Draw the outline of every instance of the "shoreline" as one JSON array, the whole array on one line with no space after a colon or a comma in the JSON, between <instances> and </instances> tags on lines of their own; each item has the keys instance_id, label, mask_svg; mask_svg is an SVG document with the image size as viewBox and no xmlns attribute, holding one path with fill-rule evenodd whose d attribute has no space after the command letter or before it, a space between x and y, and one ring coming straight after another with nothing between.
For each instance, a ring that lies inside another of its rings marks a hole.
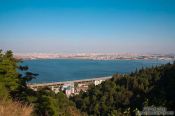
<instances>
[{"instance_id":1,"label":"shoreline","mask_svg":"<svg viewBox=\"0 0 175 116\"><path fill-rule=\"evenodd\" d=\"M68 83L72 83L82 81L86 81L95 80L106 79L110 79L114 76L105 76L101 77L92 78L82 79L75 80L61 81L50 82L36 83L28 83L27 85L31 86L29 85L33 86L31 85L42 85L40 86L44 85L48 85L52 84L50 85L55 84Z\"/></svg>"},{"instance_id":2,"label":"shoreline","mask_svg":"<svg viewBox=\"0 0 175 116\"><path fill-rule=\"evenodd\" d=\"M174 61L175 59L175 58L168 59L168 58L163 59L161 58L142 58L144 59L137 58L139 59L135 58L125 58L111 59L97 59L83 58L26 58L22 59L18 59L24 61L29 60L85 60L100 61L111 61L124 60L129 61L130 60L134 60L132 61L137 60L151 60L166 61ZM15 58L17 59L19 58Z\"/></svg>"},{"instance_id":3,"label":"shoreline","mask_svg":"<svg viewBox=\"0 0 175 116\"><path fill-rule=\"evenodd\" d=\"M93 53L89 54L83 53L85 54L39 54L35 53L37 54L16 54L14 55L16 59L27 60L45 59L76 59L81 60L79 59L88 60L175 60L175 54L121 54L113 53L105 54L101 53L97 54Z\"/></svg>"}]
</instances>

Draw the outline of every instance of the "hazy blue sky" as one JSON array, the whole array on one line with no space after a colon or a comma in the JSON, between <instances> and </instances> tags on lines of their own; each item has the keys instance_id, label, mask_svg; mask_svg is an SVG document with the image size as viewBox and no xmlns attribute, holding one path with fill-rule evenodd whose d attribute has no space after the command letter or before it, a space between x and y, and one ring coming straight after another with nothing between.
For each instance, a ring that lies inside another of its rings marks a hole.
<instances>
[{"instance_id":1,"label":"hazy blue sky","mask_svg":"<svg viewBox=\"0 0 175 116\"><path fill-rule=\"evenodd\" d=\"M119 0L121 1L113 0L45 0L0 0L0 48L4 50L11 49L17 53L31 53L36 52L53 53L55 52L60 53L95 52L120 52L143 53L175 53L175 0Z\"/></svg>"}]
</instances>

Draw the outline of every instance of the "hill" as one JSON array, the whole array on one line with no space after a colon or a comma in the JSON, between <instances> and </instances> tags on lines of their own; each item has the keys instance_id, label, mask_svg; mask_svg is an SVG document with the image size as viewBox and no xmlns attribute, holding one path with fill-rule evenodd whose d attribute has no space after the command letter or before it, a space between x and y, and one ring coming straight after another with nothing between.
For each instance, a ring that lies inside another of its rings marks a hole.
<instances>
[{"instance_id":1,"label":"hill","mask_svg":"<svg viewBox=\"0 0 175 116\"><path fill-rule=\"evenodd\" d=\"M104 82L101 85L95 86L93 84L87 92L83 92L71 98L75 103L78 109L79 108L82 112L86 112L89 115L95 115L105 116L110 115L114 116L123 115L135 115L142 111L144 107L151 106L155 108L156 107L167 108L167 110L172 111L175 109L175 62L172 64L168 63L168 64L157 67L147 68L136 71L128 75L123 75L115 74L112 79Z\"/></svg>"}]
</instances>

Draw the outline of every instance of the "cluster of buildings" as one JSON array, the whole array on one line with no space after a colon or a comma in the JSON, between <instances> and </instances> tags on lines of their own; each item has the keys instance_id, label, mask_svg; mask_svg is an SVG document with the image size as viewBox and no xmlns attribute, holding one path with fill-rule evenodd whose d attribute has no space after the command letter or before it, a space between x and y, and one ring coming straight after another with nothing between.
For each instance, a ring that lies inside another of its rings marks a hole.
<instances>
[{"instance_id":1,"label":"cluster of buildings","mask_svg":"<svg viewBox=\"0 0 175 116\"><path fill-rule=\"evenodd\" d=\"M82 91L84 91L84 92L88 90L86 89L88 89L90 85L95 85L95 86L100 84L104 81L112 78L112 76L108 76L110 77L93 78L92 79L76 80L72 81L60 82L47 83L37 84L28 84L28 88L29 87L34 90L36 91L42 88L46 88L45 87L49 88L56 93L60 92L60 91L64 92L67 96L67 97L72 96L78 94Z\"/></svg>"},{"instance_id":2,"label":"cluster of buildings","mask_svg":"<svg viewBox=\"0 0 175 116\"><path fill-rule=\"evenodd\" d=\"M143 59L147 60L148 59L165 60L175 60L175 55L173 54L166 54L168 55L162 54L146 54L142 55L138 54L131 54L125 53L121 54L117 53L85 53L69 54L55 54L57 53L51 54L37 53L34 53L30 54L15 54L15 57L18 59L83 59L100 60L138 60Z\"/></svg>"}]
</instances>

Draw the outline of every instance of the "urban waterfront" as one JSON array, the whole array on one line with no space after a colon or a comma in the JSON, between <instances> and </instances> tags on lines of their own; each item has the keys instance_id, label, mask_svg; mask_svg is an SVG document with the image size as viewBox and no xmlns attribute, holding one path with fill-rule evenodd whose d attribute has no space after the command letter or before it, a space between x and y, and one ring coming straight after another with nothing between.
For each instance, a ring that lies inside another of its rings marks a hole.
<instances>
[{"instance_id":1,"label":"urban waterfront","mask_svg":"<svg viewBox=\"0 0 175 116\"><path fill-rule=\"evenodd\" d=\"M34 90L35 91L37 91L43 88L51 88L49 89L56 93L57 93L61 91L65 93L67 97L76 95L80 93L82 91L86 92L88 90L89 86L94 85L95 85L95 86L100 84L104 81L108 80L112 78L112 76L109 76L107 77L92 78L90 79L77 80L71 81L60 82L44 83L30 83L29 82L28 87Z\"/></svg>"},{"instance_id":2,"label":"urban waterfront","mask_svg":"<svg viewBox=\"0 0 175 116\"><path fill-rule=\"evenodd\" d=\"M78 80L94 78L109 76L110 76L117 73L122 74L126 74L141 68L144 67L150 67L170 62L171 61L163 60L96 60L68 59L38 59L34 60L23 60L25 61L21 64L25 66L25 65L29 66L29 71L39 74L36 79L32 80L31 83L41 83L58 82L67 81Z\"/></svg>"}]
</instances>

